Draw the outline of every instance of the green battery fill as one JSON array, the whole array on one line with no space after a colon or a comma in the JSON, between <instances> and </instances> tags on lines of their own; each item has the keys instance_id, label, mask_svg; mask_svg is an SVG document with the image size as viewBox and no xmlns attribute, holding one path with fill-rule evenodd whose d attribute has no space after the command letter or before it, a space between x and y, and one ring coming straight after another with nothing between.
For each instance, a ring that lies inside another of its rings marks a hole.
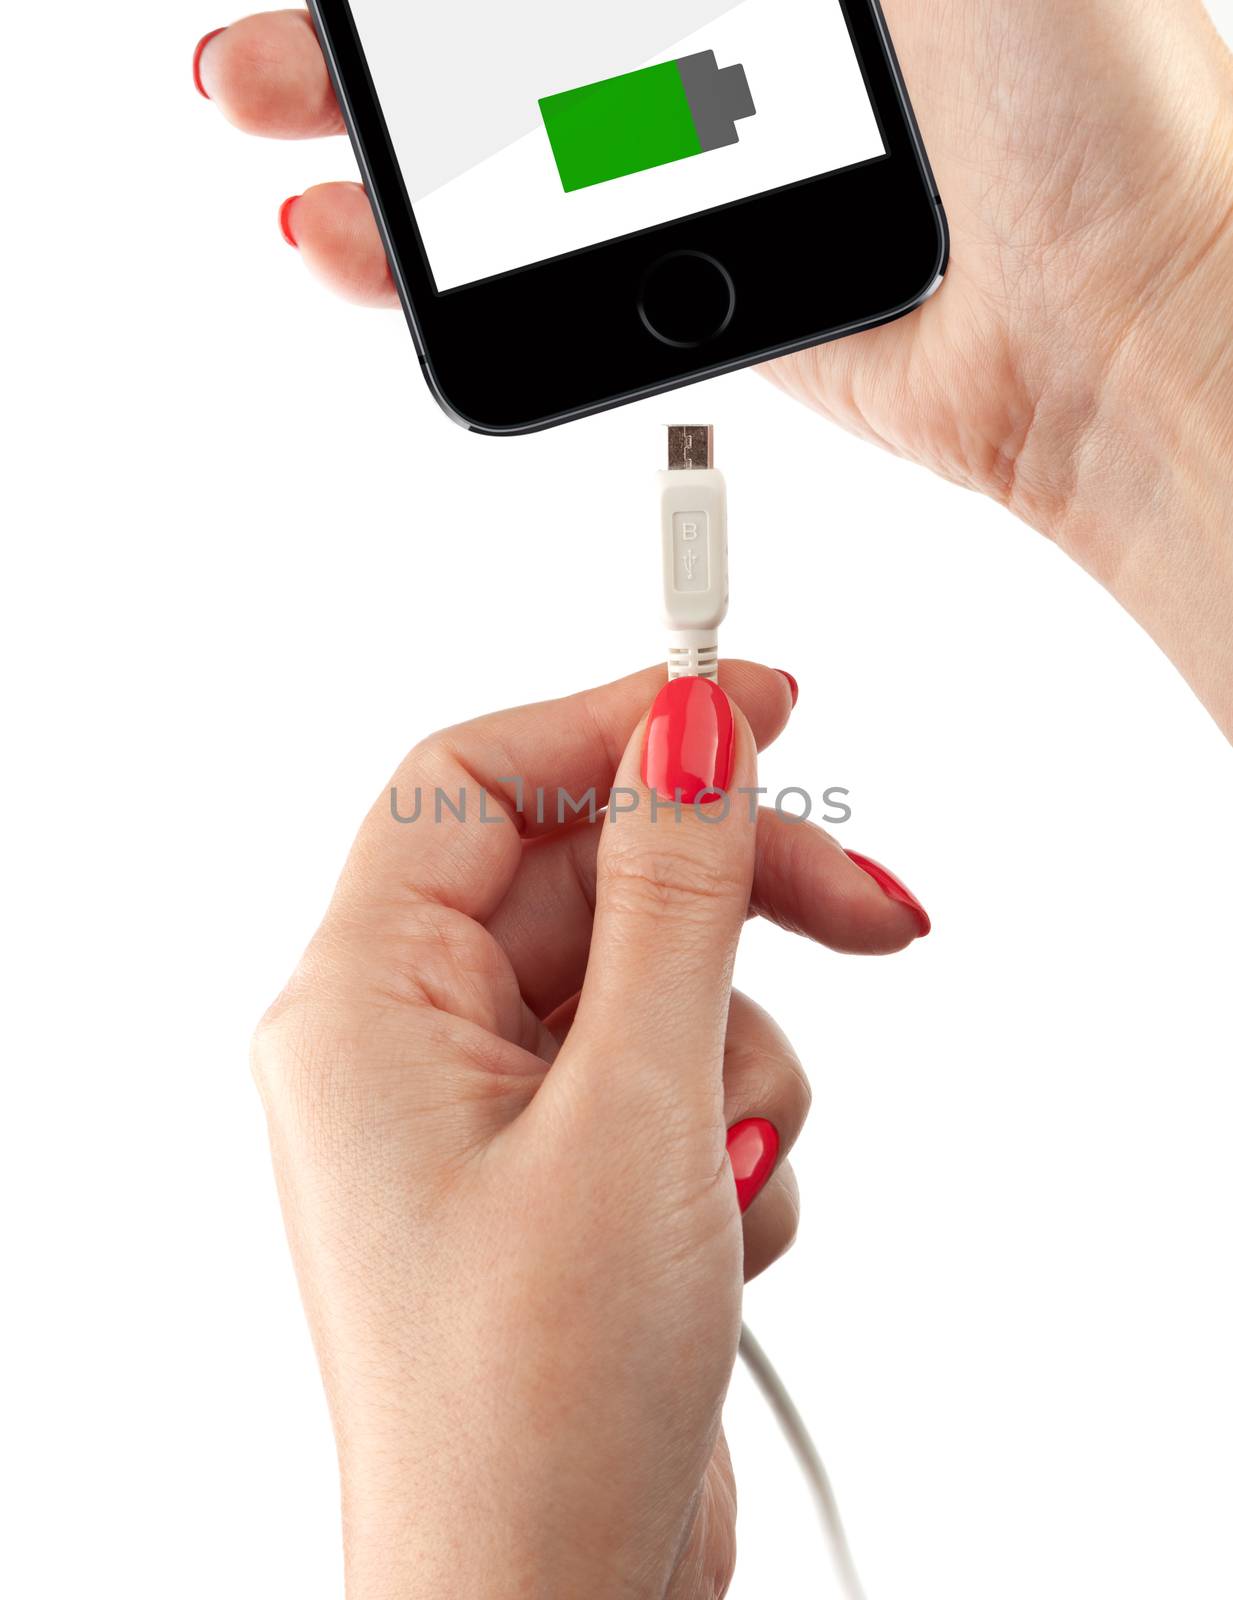
<instances>
[{"instance_id":1,"label":"green battery fill","mask_svg":"<svg viewBox=\"0 0 1233 1600\"><path fill-rule=\"evenodd\" d=\"M688 158L737 142L736 120L756 114L743 67L738 65L719 70L713 52L707 51L542 98L539 104L564 191L570 192Z\"/></svg>"}]
</instances>

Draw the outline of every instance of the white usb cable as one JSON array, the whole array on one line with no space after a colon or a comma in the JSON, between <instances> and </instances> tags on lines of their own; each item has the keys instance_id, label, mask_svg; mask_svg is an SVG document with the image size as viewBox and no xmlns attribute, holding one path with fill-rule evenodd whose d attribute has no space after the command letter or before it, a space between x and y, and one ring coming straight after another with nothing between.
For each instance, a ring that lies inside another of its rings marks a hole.
<instances>
[{"instance_id":1,"label":"white usb cable","mask_svg":"<svg viewBox=\"0 0 1233 1600\"><path fill-rule=\"evenodd\" d=\"M668 632L668 677L699 676L714 680L718 673L718 629L728 609L727 515L726 486L722 474L713 467L713 428L708 425L671 425L668 429L668 468L657 475L662 539L664 619Z\"/></svg>"},{"instance_id":2,"label":"white usb cable","mask_svg":"<svg viewBox=\"0 0 1233 1600\"><path fill-rule=\"evenodd\" d=\"M711 425L670 425L668 429L668 469L657 474L662 544L664 619L668 632L668 677L697 676L718 679L718 630L727 613L729 599L726 484L714 465L714 431ZM865 1600L824 1463L788 1390L749 1328L742 1324L739 1350L745 1365L776 1418L811 1489L831 1559L838 1594L845 1600Z\"/></svg>"},{"instance_id":3,"label":"white usb cable","mask_svg":"<svg viewBox=\"0 0 1233 1600\"><path fill-rule=\"evenodd\" d=\"M785 1384L748 1326L742 1323L739 1350L745 1365L776 1419L810 1488L831 1561L837 1594L844 1600L867 1600L852 1557L836 1499L824 1464L805 1423Z\"/></svg>"}]
</instances>

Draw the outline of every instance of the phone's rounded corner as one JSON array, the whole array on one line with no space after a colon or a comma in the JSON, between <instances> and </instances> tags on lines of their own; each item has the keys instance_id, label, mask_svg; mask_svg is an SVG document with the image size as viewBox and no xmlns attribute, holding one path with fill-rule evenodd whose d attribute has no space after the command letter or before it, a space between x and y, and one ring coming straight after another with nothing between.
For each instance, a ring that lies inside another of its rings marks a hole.
<instances>
[{"instance_id":1,"label":"phone's rounded corner","mask_svg":"<svg viewBox=\"0 0 1233 1600\"><path fill-rule=\"evenodd\" d=\"M449 420L465 431L483 437L503 438L529 435L549 428L565 417L553 417L504 421L472 415L448 394L436 370L421 350L420 365L426 383L436 403Z\"/></svg>"},{"instance_id":2,"label":"phone's rounded corner","mask_svg":"<svg viewBox=\"0 0 1233 1600\"><path fill-rule=\"evenodd\" d=\"M430 393L440 409L451 423L467 432L481 435L498 436L507 430L491 426L468 414L446 391L435 368L428 359L421 346L418 352L421 371Z\"/></svg>"},{"instance_id":3,"label":"phone's rounded corner","mask_svg":"<svg viewBox=\"0 0 1233 1600\"><path fill-rule=\"evenodd\" d=\"M509 422L487 419L469 415L447 396L425 367L425 375L434 398L440 408L451 422L465 431L476 436L494 438L511 438L532 434L550 427L557 421L565 419L551 418L531 421L519 420Z\"/></svg>"},{"instance_id":4,"label":"phone's rounded corner","mask_svg":"<svg viewBox=\"0 0 1233 1600\"><path fill-rule=\"evenodd\" d=\"M936 245L925 273L915 288L904 296L893 311L879 321L887 322L897 320L918 310L937 293L942 286L950 263L950 230L944 207L938 194L932 194L932 208L936 231Z\"/></svg>"},{"instance_id":5,"label":"phone's rounded corner","mask_svg":"<svg viewBox=\"0 0 1233 1600\"><path fill-rule=\"evenodd\" d=\"M951 244L951 233L948 217L941 196L935 191L932 196L934 211L939 237L939 245L935 272L924 298L932 296L942 284L950 264Z\"/></svg>"},{"instance_id":6,"label":"phone's rounded corner","mask_svg":"<svg viewBox=\"0 0 1233 1600\"><path fill-rule=\"evenodd\" d=\"M467 432L484 432L473 419L469 418L448 398L429 363L421 357L420 365L423 376L430 393L440 409L450 422Z\"/></svg>"}]
</instances>

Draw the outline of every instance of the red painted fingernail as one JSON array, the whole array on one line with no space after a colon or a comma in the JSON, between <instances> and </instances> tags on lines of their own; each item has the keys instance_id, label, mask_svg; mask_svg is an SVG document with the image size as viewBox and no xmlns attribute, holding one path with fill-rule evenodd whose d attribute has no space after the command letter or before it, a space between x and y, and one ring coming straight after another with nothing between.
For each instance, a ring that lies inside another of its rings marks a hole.
<instances>
[{"instance_id":1,"label":"red painted fingernail","mask_svg":"<svg viewBox=\"0 0 1233 1600\"><path fill-rule=\"evenodd\" d=\"M205 98L209 99L210 97L202 81L200 70L201 59L204 52L209 43L220 34L225 31L225 28L219 28L207 33L198 43L193 54L193 81L198 92Z\"/></svg>"},{"instance_id":2,"label":"red painted fingernail","mask_svg":"<svg viewBox=\"0 0 1233 1600\"><path fill-rule=\"evenodd\" d=\"M730 701L716 683L701 677L681 677L664 684L651 709L642 759L642 780L665 800L673 800L679 790L681 800L689 804L708 790L724 790L732 773L735 727Z\"/></svg>"},{"instance_id":3,"label":"red painted fingernail","mask_svg":"<svg viewBox=\"0 0 1233 1600\"><path fill-rule=\"evenodd\" d=\"M844 851L852 861L872 878L889 898L912 909L918 919L921 938L931 931L931 921L924 907L899 879L887 869L871 859L852 851Z\"/></svg>"},{"instance_id":4,"label":"red painted fingernail","mask_svg":"<svg viewBox=\"0 0 1233 1600\"><path fill-rule=\"evenodd\" d=\"M746 1211L768 1180L774 1168L779 1148L779 1136L773 1124L763 1118L751 1118L738 1123L728 1130L726 1144L735 1179L739 1206L742 1213Z\"/></svg>"},{"instance_id":5,"label":"red painted fingernail","mask_svg":"<svg viewBox=\"0 0 1233 1600\"><path fill-rule=\"evenodd\" d=\"M290 221L291 211L300 196L296 195L285 200L280 208L279 215L279 223L282 234L288 244L295 248L299 247L298 242L292 230Z\"/></svg>"},{"instance_id":6,"label":"red painted fingernail","mask_svg":"<svg viewBox=\"0 0 1233 1600\"><path fill-rule=\"evenodd\" d=\"M786 679L790 690L792 707L795 708L798 700L799 692L799 687L796 679L784 669L780 669L776 668L775 670Z\"/></svg>"}]
</instances>

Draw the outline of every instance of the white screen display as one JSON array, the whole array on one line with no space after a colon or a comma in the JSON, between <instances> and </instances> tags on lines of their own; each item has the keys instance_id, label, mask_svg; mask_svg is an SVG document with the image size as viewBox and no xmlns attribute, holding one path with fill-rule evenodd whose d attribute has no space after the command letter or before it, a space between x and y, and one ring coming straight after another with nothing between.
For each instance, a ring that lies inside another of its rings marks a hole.
<instances>
[{"instance_id":1,"label":"white screen display","mask_svg":"<svg viewBox=\"0 0 1233 1600\"><path fill-rule=\"evenodd\" d=\"M444 291L880 156L885 150L838 0L628 0L605 9L568 0L540 0L518 6L486 0L427 7L407 0L352 0L352 11L438 289Z\"/></svg>"}]
</instances>

